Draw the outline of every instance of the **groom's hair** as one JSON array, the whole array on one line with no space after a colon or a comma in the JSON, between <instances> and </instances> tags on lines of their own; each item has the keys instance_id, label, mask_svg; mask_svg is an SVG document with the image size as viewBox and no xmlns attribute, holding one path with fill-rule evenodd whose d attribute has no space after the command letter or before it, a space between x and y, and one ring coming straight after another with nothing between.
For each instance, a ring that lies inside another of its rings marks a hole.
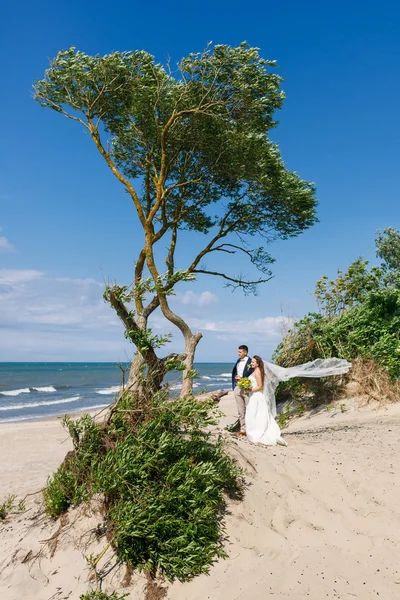
<instances>
[{"instance_id":1,"label":"groom's hair","mask_svg":"<svg viewBox=\"0 0 400 600\"><path fill-rule=\"evenodd\" d=\"M244 345L240 345L238 348L239 350L243 350L247 352L248 354L248 346Z\"/></svg>"}]
</instances>

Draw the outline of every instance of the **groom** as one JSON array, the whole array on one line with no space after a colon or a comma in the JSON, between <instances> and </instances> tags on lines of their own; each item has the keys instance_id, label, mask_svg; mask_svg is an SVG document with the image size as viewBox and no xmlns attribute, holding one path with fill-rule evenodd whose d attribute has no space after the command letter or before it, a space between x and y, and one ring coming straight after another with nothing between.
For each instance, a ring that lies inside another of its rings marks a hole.
<instances>
[{"instance_id":1,"label":"groom","mask_svg":"<svg viewBox=\"0 0 400 600\"><path fill-rule=\"evenodd\" d=\"M248 355L248 348L245 344L238 347L238 359L232 371L232 386L238 410L238 416L240 423L240 430L238 433L241 435L245 435L245 412L249 399L249 395L244 392L237 384L237 381L243 377L247 377L254 371L251 367L251 359Z\"/></svg>"}]
</instances>

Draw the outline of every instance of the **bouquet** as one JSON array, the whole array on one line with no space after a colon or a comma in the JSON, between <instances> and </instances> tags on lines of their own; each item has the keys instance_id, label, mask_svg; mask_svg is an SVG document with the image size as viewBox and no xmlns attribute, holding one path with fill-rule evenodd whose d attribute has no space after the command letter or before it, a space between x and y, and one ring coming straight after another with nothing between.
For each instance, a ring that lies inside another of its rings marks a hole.
<instances>
[{"instance_id":1,"label":"bouquet","mask_svg":"<svg viewBox=\"0 0 400 600\"><path fill-rule=\"evenodd\" d=\"M251 391L252 387L252 383L249 378L245 377L240 378L237 383L238 387L246 391Z\"/></svg>"}]
</instances>

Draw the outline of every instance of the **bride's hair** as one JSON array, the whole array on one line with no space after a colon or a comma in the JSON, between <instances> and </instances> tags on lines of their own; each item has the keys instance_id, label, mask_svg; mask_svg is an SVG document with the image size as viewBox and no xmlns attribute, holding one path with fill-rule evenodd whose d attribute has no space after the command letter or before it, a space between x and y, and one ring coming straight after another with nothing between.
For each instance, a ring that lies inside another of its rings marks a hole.
<instances>
[{"instance_id":1,"label":"bride's hair","mask_svg":"<svg viewBox=\"0 0 400 600\"><path fill-rule=\"evenodd\" d=\"M254 355L253 358L256 362L261 374L262 385L264 385L265 372L263 359L259 356L258 355Z\"/></svg>"}]
</instances>

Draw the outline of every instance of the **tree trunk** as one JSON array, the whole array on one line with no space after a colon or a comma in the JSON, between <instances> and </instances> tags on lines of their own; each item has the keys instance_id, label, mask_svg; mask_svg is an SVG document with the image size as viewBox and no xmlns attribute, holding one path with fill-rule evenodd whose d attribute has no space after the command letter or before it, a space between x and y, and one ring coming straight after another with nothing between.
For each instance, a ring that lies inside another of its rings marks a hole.
<instances>
[{"instance_id":1,"label":"tree trunk","mask_svg":"<svg viewBox=\"0 0 400 600\"><path fill-rule=\"evenodd\" d=\"M125 391L134 392L138 390L140 383L140 377L142 370L143 366L145 365L145 361L142 355L137 351L131 366L127 383L125 387Z\"/></svg>"},{"instance_id":2,"label":"tree trunk","mask_svg":"<svg viewBox=\"0 0 400 600\"><path fill-rule=\"evenodd\" d=\"M138 342L141 338L140 333L146 330L147 323L147 319L141 315L136 320L132 314L123 303L119 294L112 289L109 295L109 301L112 307L116 310L117 314L122 321L131 340L138 348L135 358L132 365L128 380L127 389L130 391L137 391L143 398L148 397L158 391L161 387L165 375L167 371L166 364L166 358L161 359L156 355L154 348L144 345L142 349L138 346ZM142 377L141 369L145 364L147 368L146 374ZM178 356L176 355L170 355L167 358Z\"/></svg>"},{"instance_id":3,"label":"tree trunk","mask_svg":"<svg viewBox=\"0 0 400 600\"><path fill-rule=\"evenodd\" d=\"M186 359L184 360L185 368L183 372L182 379L182 388L180 396L181 398L187 395L192 393L193 383L193 378L188 378L187 376L189 371L193 369L194 358L197 345L202 337L202 332L197 332L194 334L185 334L185 349Z\"/></svg>"},{"instance_id":4,"label":"tree trunk","mask_svg":"<svg viewBox=\"0 0 400 600\"><path fill-rule=\"evenodd\" d=\"M197 401L206 401L211 400L215 402L216 403L218 403L221 398L229 394L230 392L229 390L225 390L219 389L221 390L215 390L211 392L202 393L197 396L195 396Z\"/></svg>"},{"instance_id":5,"label":"tree trunk","mask_svg":"<svg viewBox=\"0 0 400 600\"><path fill-rule=\"evenodd\" d=\"M165 317L180 329L185 339L185 353L180 355L171 354L162 359L158 358L153 348L144 346L141 350L137 351L130 370L127 384L125 389L130 392L138 392L143 395L156 393L161 388L167 369L167 361L173 359L184 362L185 366L183 373L181 397L192 393L193 379L188 376L193 368L195 350L202 336L201 332L192 333L186 322L180 317L174 314L169 307L165 296L160 296L160 307ZM131 339L135 343L140 332L146 330L147 324L147 316L138 315L136 319L124 304L118 292L111 290L108 298L111 305L116 311ZM143 375L142 367L147 367L146 375Z\"/></svg>"},{"instance_id":6,"label":"tree trunk","mask_svg":"<svg viewBox=\"0 0 400 600\"><path fill-rule=\"evenodd\" d=\"M172 353L161 359L160 360L157 356L156 359L146 360L147 371L144 377L140 378L139 393L145 398L158 392L162 387L166 373L169 371L168 364L171 361L185 362L186 354L178 354Z\"/></svg>"}]
</instances>

